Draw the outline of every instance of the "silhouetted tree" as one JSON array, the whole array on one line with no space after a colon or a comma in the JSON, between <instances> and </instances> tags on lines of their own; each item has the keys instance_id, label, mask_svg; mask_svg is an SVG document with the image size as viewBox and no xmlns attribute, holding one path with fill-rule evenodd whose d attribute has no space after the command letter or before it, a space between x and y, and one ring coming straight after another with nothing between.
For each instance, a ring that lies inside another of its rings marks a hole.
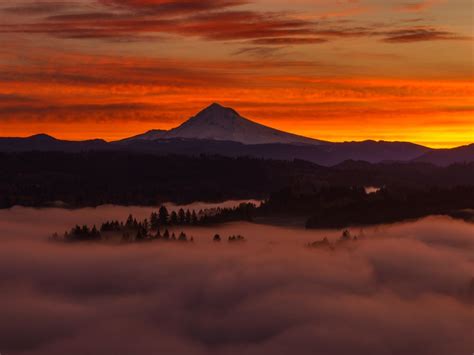
<instances>
[{"instance_id":1,"label":"silhouetted tree","mask_svg":"<svg viewBox=\"0 0 474 355\"><path fill-rule=\"evenodd\" d=\"M99 241L101 238L101 234L95 225L91 229L86 225L81 226L77 225L68 232L65 232L64 237L64 241L74 242L77 241Z\"/></svg>"},{"instance_id":2,"label":"silhouetted tree","mask_svg":"<svg viewBox=\"0 0 474 355\"><path fill-rule=\"evenodd\" d=\"M347 229L343 231L341 236L340 239L342 241L350 240L351 239L351 235L349 229L348 231Z\"/></svg>"},{"instance_id":3,"label":"silhouetted tree","mask_svg":"<svg viewBox=\"0 0 474 355\"><path fill-rule=\"evenodd\" d=\"M189 209L186 210L185 219L185 224L191 224L192 222L192 215Z\"/></svg>"},{"instance_id":4,"label":"silhouetted tree","mask_svg":"<svg viewBox=\"0 0 474 355\"><path fill-rule=\"evenodd\" d=\"M145 219L142 224L142 227L146 234L148 232L149 228L149 223L147 219Z\"/></svg>"},{"instance_id":5,"label":"silhouetted tree","mask_svg":"<svg viewBox=\"0 0 474 355\"><path fill-rule=\"evenodd\" d=\"M165 206L161 206L159 210L159 224L163 226L168 224L169 220L169 213L166 207Z\"/></svg>"},{"instance_id":6,"label":"silhouetted tree","mask_svg":"<svg viewBox=\"0 0 474 355\"><path fill-rule=\"evenodd\" d=\"M194 210L192 211L191 224L196 225L198 224L198 218L196 213Z\"/></svg>"},{"instance_id":7,"label":"silhouetted tree","mask_svg":"<svg viewBox=\"0 0 474 355\"><path fill-rule=\"evenodd\" d=\"M125 226L128 228L132 228L133 226L134 219L132 215L130 214L127 219L126 222Z\"/></svg>"},{"instance_id":8,"label":"silhouetted tree","mask_svg":"<svg viewBox=\"0 0 474 355\"><path fill-rule=\"evenodd\" d=\"M97 229L95 225L94 225L90 232L90 235L91 239L95 240L99 240L101 238L101 234L100 233Z\"/></svg>"},{"instance_id":9,"label":"silhouetted tree","mask_svg":"<svg viewBox=\"0 0 474 355\"><path fill-rule=\"evenodd\" d=\"M159 228L159 221L158 214L156 212L152 212L150 216L150 225L152 229L156 229L155 230Z\"/></svg>"},{"instance_id":10,"label":"silhouetted tree","mask_svg":"<svg viewBox=\"0 0 474 355\"><path fill-rule=\"evenodd\" d=\"M186 222L186 216L185 212L181 207L178 212L178 222L180 225L184 225Z\"/></svg>"},{"instance_id":11,"label":"silhouetted tree","mask_svg":"<svg viewBox=\"0 0 474 355\"><path fill-rule=\"evenodd\" d=\"M185 233L183 232L181 232L178 238L179 241L187 241L187 237Z\"/></svg>"},{"instance_id":12,"label":"silhouetted tree","mask_svg":"<svg viewBox=\"0 0 474 355\"><path fill-rule=\"evenodd\" d=\"M178 225L178 216L176 212L174 211L172 211L170 219L170 224L173 225Z\"/></svg>"},{"instance_id":13,"label":"silhouetted tree","mask_svg":"<svg viewBox=\"0 0 474 355\"><path fill-rule=\"evenodd\" d=\"M245 238L242 236L240 235L234 236L235 235L231 236L228 239L229 242L240 242L245 241Z\"/></svg>"}]
</instances>

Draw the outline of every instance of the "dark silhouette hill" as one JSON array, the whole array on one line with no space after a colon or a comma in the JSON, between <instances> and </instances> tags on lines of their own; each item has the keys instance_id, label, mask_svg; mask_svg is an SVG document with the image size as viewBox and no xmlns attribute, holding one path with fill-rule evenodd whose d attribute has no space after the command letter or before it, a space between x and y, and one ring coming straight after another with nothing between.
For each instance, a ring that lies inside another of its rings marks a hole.
<instances>
[{"instance_id":1,"label":"dark silhouette hill","mask_svg":"<svg viewBox=\"0 0 474 355\"><path fill-rule=\"evenodd\" d=\"M15 152L38 151L51 151L74 152L97 150L105 150L114 149L106 141L99 139L80 141L74 141L60 140L46 134L38 134L26 138L8 137L4 137L0 138L0 152Z\"/></svg>"},{"instance_id":2,"label":"dark silhouette hill","mask_svg":"<svg viewBox=\"0 0 474 355\"><path fill-rule=\"evenodd\" d=\"M450 149L442 149L432 150L427 152L421 156L415 159L415 161L420 162L425 162L441 166L447 166L454 163L466 162L466 163L474 161L474 144L468 145Z\"/></svg>"},{"instance_id":3,"label":"dark silhouette hill","mask_svg":"<svg viewBox=\"0 0 474 355\"><path fill-rule=\"evenodd\" d=\"M182 138L150 140L133 140L108 143L102 140L74 141L62 141L46 135L37 135L32 137L22 138L0 138L0 152L54 151L63 152L112 151L128 151L138 153L148 153L160 155L172 154L198 156L203 154L212 155L219 155L231 157L252 157L270 159L287 160L300 159L326 166L336 165L346 160L361 160L373 163L388 161L409 161L415 159L428 151L428 148L414 144L401 142L378 142L372 141L324 144L319 145L283 144L278 143L268 144L243 144L238 142L196 139L182 139Z\"/></svg>"},{"instance_id":4,"label":"dark silhouette hill","mask_svg":"<svg viewBox=\"0 0 474 355\"><path fill-rule=\"evenodd\" d=\"M426 163L383 163L373 164L357 161L349 161L334 167L325 167L302 160L287 161L211 156L162 155L127 152L90 151L77 153L57 152L32 152L0 153L0 208L10 207L15 205L38 206L54 205L57 201L69 207L94 206L110 203L124 205L154 205L167 201L186 203L194 201L220 201L228 199L267 198L271 193L288 186L306 195L323 186L344 186L350 188L356 186L389 186L403 190L474 185L474 163L452 165L448 167L439 167Z\"/></svg>"}]
</instances>

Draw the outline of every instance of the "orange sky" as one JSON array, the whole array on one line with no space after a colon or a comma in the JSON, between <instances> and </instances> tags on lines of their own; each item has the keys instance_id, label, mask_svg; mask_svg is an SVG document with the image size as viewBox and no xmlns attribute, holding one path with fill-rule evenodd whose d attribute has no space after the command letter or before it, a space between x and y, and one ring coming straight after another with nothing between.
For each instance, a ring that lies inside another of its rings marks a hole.
<instances>
[{"instance_id":1,"label":"orange sky","mask_svg":"<svg viewBox=\"0 0 474 355\"><path fill-rule=\"evenodd\" d=\"M411 141L435 147L454 146L474 142L474 95L472 2L468 0L443 1L295 0L289 7L286 0L243 0L95 0L49 1L20 0L0 6L0 136L25 136L41 132L67 139L103 138L109 140L123 138L154 128L168 129L177 125L210 103L217 102L234 108L246 117L266 125L315 138L334 141L374 139Z\"/></svg>"}]
</instances>

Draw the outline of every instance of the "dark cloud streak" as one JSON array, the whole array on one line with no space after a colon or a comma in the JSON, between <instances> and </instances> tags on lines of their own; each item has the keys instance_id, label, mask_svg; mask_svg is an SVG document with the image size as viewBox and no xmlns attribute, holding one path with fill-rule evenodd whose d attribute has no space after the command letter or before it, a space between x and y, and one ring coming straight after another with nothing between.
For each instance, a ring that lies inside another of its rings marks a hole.
<instances>
[{"instance_id":1,"label":"dark cloud streak","mask_svg":"<svg viewBox=\"0 0 474 355\"><path fill-rule=\"evenodd\" d=\"M237 6L244 5L250 2L246 0L201 0L197 1L189 0L99 0L99 2L105 5L115 7L122 9L130 10L137 15L172 15L193 14L203 12L215 11Z\"/></svg>"},{"instance_id":2,"label":"dark cloud streak","mask_svg":"<svg viewBox=\"0 0 474 355\"><path fill-rule=\"evenodd\" d=\"M413 28L411 29L404 29L388 32L387 31L385 38L382 40L389 43L404 43L425 41L446 40L468 40L469 38L455 34L455 33L444 31L440 31L433 28Z\"/></svg>"},{"instance_id":3,"label":"dark cloud streak","mask_svg":"<svg viewBox=\"0 0 474 355\"><path fill-rule=\"evenodd\" d=\"M308 19L296 19L291 12L271 12L243 10L237 8L249 2L238 0L207 0L198 2L185 0L166 1L158 0L102 0L100 9L93 12L84 10L83 6L75 8L73 2L70 9L65 11L64 2L48 2L41 4L37 3L4 9L3 11L17 12L21 14L35 13L47 15L41 20L36 19L29 23L1 25L0 33L46 34L67 39L101 39L111 41L123 39L130 41L138 41L142 35L147 40L155 40L168 36L198 37L205 40L217 41L247 40L254 45L309 45L322 43L331 39L342 38L377 37L388 43L404 43L417 41L450 40L463 39L461 35L428 27L405 27L392 29L380 30L380 25L331 27L331 21L316 22Z\"/></svg>"},{"instance_id":4,"label":"dark cloud streak","mask_svg":"<svg viewBox=\"0 0 474 355\"><path fill-rule=\"evenodd\" d=\"M9 6L0 8L0 13L3 12L8 14L19 15L38 15L54 13L66 10L71 6L70 2L62 1L48 1L44 2L36 2L30 3L14 6Z\"/></svg>"}]
</instances>

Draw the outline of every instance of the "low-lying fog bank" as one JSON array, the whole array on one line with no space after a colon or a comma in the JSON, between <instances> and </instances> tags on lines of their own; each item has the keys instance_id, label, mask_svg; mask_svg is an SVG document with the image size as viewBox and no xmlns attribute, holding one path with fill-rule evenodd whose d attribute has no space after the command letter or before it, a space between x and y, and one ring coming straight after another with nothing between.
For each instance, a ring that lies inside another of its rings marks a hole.
<instances>
[{"instance_id":1,"label":"low-lying fog bank","mask_svg":"<svg viewBox=\"0 0 474 355\"><path fill-rule=\"evenodd\" d=\"M92 354L273 354L470 354L474 348L472 333L474 321L474 225L441 217L431 217L415 222L352 230L353 234L364 234L354 249L318 250L303 247L306 243L323 237L336 238L341 231L316 231L241 223L228 224L214 228L185 228L186 233L195 237L194 244L152 243L113 246L97 244L61 244L48 242L46 237L55 231L63 231L78 223L96 224L111 218L124 219L130 211L140 217L138 209L111 206L98 209L69 210L51 209L41 210L17 208L0 212L0 353L5 354L39 355ZM215 231L222 235L243 234L248 241L241 244L211 243ZM146 208L143 218L151 211Z\"/></svg>"}]
</instances>

